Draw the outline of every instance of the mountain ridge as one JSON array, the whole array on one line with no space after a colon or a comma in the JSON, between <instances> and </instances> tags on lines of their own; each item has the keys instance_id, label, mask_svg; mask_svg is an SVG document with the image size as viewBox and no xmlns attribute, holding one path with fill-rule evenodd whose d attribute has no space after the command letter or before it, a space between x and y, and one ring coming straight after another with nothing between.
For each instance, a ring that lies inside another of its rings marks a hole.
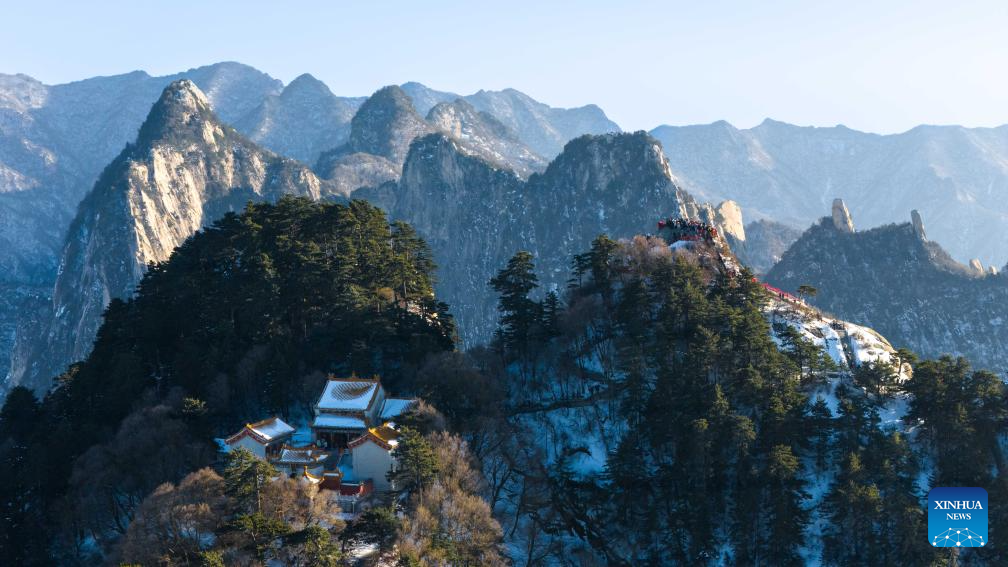
<instances>
[{"instance_id":1,"label":"mountain ridge","mask_svg":"<svg viewBox=\"0 0 1008 567\"><path fill-rule=\"evenodd\" d=\"M226 212L240 210L248 200L274 200L286 192L318 199L329 192L329 185L315 177L306 166L261 149L215 117L207 98L191 80L178 80L167 87L141 127L135 144L128 145L106 168L80 207L66 239L49 313L19 324L7 387L22 384L44 392L53 377L89 352L105 307L112 299L128 297L150 263L165 260L186 238Z\"/></svg>"},{"instance_id":2,"label":"mountain ridge","mask_svg":"<svg viewBox=\"0 0 1008 567\"><path fill-rule=\"evenodd\" d=\"M878 330L897 346L907 347L929 358L947 354L967 357L978 367L1004 372L1008 367L1008 355L1003 346L1008 340L1008 276L995 269L984 270L979 260L966 265L956 261L936 242L929 239L923 231L923 223L906 222L850 232L837 229L828 217L811 226L783 255L781 259L766 275L767 282L787 290L795 290L801 285L811 285L819 291L808 301L847 320L857 320Z\"/></svg>"},{"instance_id":3,"label":"mountain ridge","mask_svg":"<svg viewBox=\"0 0 1008 567\"><path fill-rule=\"evenodd\" d=\"M844 127L801 127L770 119L751 129L739 129L724 121L685 127L661 126L650 131L662 143L684 187L707 201L736 200L752 220L769 219L800 228L815 222L833 197L840 197L852 204L852 211L864 226L877 226L900 220L903 211L916 209L929 219L931 232L960 260L978 256L985 264L1003 264L1008 257L1008 208L999 196L1008 191L1008 125L986 128L920 125L899 134L871 134Z\"/></svg>"}]
</instances>

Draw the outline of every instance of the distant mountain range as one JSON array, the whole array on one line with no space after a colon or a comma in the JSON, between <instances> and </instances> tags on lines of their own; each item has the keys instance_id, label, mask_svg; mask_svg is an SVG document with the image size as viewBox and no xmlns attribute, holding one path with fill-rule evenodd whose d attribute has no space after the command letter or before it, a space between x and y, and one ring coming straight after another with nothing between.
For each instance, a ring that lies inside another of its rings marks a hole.
<instances>
[{"instance_id":1,"label":"distant mountain range","mask_svg":"<svg viewBox=\"0 0 1008 567\"><path fill-rule=\"evenodd\" d=\"M647 133L612 135L620 129L597 106L555 109L512 89L461 96L412 83L382 88L370 96L338 96L311 75L303 75L286 85L249 66L221 62L163 78L139 72L50 86L23 75L0 75L0 375L12 367L11 379L41 385L88 349L103 305L129 292L148 261L163 259L180 240L246 199L272 199L285 192L324 198L366 197L415 225L433 246L445 277L439 295L453 304L467 345L487 338L496 316L485 280L519 247L535 251L545 289L560 287L571 256L601 231L619 237L647 231L662 214L682 214L722 224L740 258L759 272L769 272L806 226L817 218L835 195L847 198L861 227L891 222L917 208L929 221L929 232L957 257L1001 266L1008 252L1008 156L1008 127L985 129L923 126L902 134L883 137L842 128L802 128L768 120L756 128L741 131L724 122L701 126L659 127ZM167 86L184 78L213 111L198 130L168 128L157 138L143 122ZM863 318L899 342L902 337L875 319ZM740 206L708 206L730 198ZM936 338L925 349L943 349Z\"/></svg>"},{"instance_id":2,"label":"distant mountain range","mask_svg":"<svg viewBox=\"0 0 1008 567\"><path fill-rule=\"evenodd\" d=\"M738 129L724 121L706 125L655 128L650 134L662 142L669 160L683 187L701 199L712 201L731 199L739 203L749 219L769 218L802 229L819 218L835 196L845 199L862 228L902 221L909 210L916 209L929 221L929 233L961 261L977 257L985 264L1003 266L1008 260L1008 141L1008 126L993 128L966 128L958 126L921 126L900 134L882 135L860 132L841 126L826 128L800 127L768 119L753 129Z\"/></svg>"},{"instance_id":3,"label":"distant mountain range","mask_svg":"<svg viewBox=\"0 0 1008 567\"><path fill-rule=\"evenodd\" d=\"M906 347L926 357L937 357L943 354L966 356L975 366L1005 373L1008 366L1008 275L976 262L966 265L957 262L936 242L929 239L930 230L925 230L923 218L916 211L912 222L892 224L861 231L849 231L846 224L827 217L814 224L794 243L766 276L768 282L783 289L794 290L804 284L815 286L819 292L809 300L821 309L874 327L898 347Z\"/></svg>"}]
</instances>

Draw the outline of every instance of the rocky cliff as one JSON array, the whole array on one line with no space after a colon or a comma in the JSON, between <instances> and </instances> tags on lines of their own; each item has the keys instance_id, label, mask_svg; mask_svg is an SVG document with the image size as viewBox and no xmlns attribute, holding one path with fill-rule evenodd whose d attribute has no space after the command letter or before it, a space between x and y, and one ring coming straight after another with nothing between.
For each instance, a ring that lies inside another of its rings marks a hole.
<instances>
[{"instance_id":1,"label":"rocky cliff","mask_svg":"<svg viewBox=\"0 0 1008 567\"><path fill-rule=\"evenodd\" d=\"M211 110L209 99L191 80L179 80L166 88L142 125L135 144L129 144L105 170L81 204L65 242L49 312L19 327L8 387L19 382L43 391L54 376L89 352L105 306L114 298L128 296L149 263L166 260L176 246L203 226L227 212L241 209L248 200L275 199L286 192L317 198L332 191L304 166L262 149L222 123Z\"/></svg>"},{"instance_id":2,"label":"rocky cliff","mask_svg":"<svg viewBox=\"0 0 1008 567\"><path fill-rule=\"evenodd\" d=\"M386 208L392 217L409 221L432 247L439 266L439 295L452 305L467 345L488 340L497 322L496 299L487 282L517 250L528 250L535 254L542 290L563 290L573 255L587 248L595 237L604 232L613 237L628 237L650 228L663 215L699 217L713 214L677 186L657 141L642 132L581 137L571 141L542 174L533 174L527 181L472 154L457 141L437 133L414 142L405 163L401 181L356 193Z\"/></svg>"},{"instance_id":3,"label":"rocky cliff","mask_svg":"<svg viewBox=\"0 0 1008 567\"><path fill-rule=\"evenodd\" d=\"M829 216L808 229L766 276L767 282L786 290L796 290L799 285L806 284L816 287L819 293L809 301L840 317L867 324L881 332L897 347L907 347L925 356L934 357L946 353L966 356L977 366L1003 372L1008 369L1008 354L1003 347L1008 341L1008 278L955 262L940 245L923 237L923 222L920 215L915 215L920 231L911 222L889 225L863 231L846 231L846 223L839 229Z\"/></svg>"},{"instance_id":4,"label":"rocky cliff","mask_svg":"<svg viewBox=\"0 0 1008 567\"><path fill-rule=\"evenodd\" d=\"M546 168L547 160L537 154L521 141L515 133L489 114L477 110L463 99L439 103L430 109L426 120L438 130L462 142L468 149L487 161L499 166L512 169L523 178Z\"/></svg>"},{"instance_id":5,"label":"rocky cliff","mask_svg":"<svg viewBox=\"0 0 1008 567\"><path fill-rule=\"evenodd\" d=\"M184 76L198 84L224 120L236 120L259 104L263 97L279 91L280 82L252 68L233 63L221 63L166 77L154 77L142 72L89 79L51 87L24 75L0 75L0 296L0 376L7 375L17 316L32 317L37 311L35 304L47 302L58 267L66 233L79 204L106 165L136 136L138 128L167 84Z\"/></svg>"},{"instance_id":6,"label":"rocky cliff","mask_svg":"<svg viewBox=\"0 0 1008 567\"><path fill-rule=\"evenodd\" d=\"M398 178L410 144L416 138L433 132L434 128L416 112L409 98L401 88L393 85L380 89L365 101L353 117L347 142L341 146L322 153L314 168L321 177L332 180L347 192L362 186L376 186Z\"/></svg>"}]
</instances>

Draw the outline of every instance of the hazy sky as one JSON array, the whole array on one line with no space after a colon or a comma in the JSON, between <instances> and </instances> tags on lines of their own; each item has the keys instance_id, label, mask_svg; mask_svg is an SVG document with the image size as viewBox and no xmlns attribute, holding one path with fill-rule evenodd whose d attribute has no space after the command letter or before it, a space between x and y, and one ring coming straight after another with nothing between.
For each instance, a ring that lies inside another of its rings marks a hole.
<instances>
[{"instance_id":1,"label":"hazy sky","mask_svg":"<svg viewBox=\"0 0 1008 567\"><path fill-rule=\"evenodd\" d=\"M416 80L435 88L467 94L476 90L514 87L556 107L597 103L624 129L649 129L659 124L690 124L725 119L741 127L753 126L767 117L804 125L844 125L874 132L903 131L919 123L991 126L1008 123L1008 3L1003 0L960 2L922 0L861 2L775 1L554 2L324 1L315 2L234 0L102 2L22 0L1 4L0 72L23 72L50 84L140 69L156 74L166 74L218 61L235 60L250 64L286 82L306 71L324 80L336 94L363 95L387 84Z\"/></svg>"}]
</instances>

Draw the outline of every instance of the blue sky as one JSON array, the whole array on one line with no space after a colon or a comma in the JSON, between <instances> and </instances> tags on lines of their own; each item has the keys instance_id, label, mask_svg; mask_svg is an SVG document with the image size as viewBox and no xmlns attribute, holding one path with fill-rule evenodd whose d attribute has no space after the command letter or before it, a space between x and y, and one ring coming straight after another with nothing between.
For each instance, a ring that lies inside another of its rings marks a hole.
<instances>
[{"instance_id":1,"label":"blue sky","mask_svg":"<svg viewBox=\"0 0 1008 567\"><path fill-rule=\"evenodd\" d=\"M901 131L920 123L992 126L1008 123L1008 1L891 1L877 2L752 1L658 2L416 2L382 1L268 2L230 0L151 2L56 2L23 0L4 5L0 52L0 72L23 72L49 83L143 69L153 74L165 74L221 60L237 60L254 66L286 82L303 72L313 73L338 94L365 95L383 85L416 80L435 88L459 92L514 87L556 107L597 103L625 129L649 129L659 124L690 124L725 119L741 127L751 127L768 117L804 125L842 125L882 133Z\"/></svg>"}]
</instances>

